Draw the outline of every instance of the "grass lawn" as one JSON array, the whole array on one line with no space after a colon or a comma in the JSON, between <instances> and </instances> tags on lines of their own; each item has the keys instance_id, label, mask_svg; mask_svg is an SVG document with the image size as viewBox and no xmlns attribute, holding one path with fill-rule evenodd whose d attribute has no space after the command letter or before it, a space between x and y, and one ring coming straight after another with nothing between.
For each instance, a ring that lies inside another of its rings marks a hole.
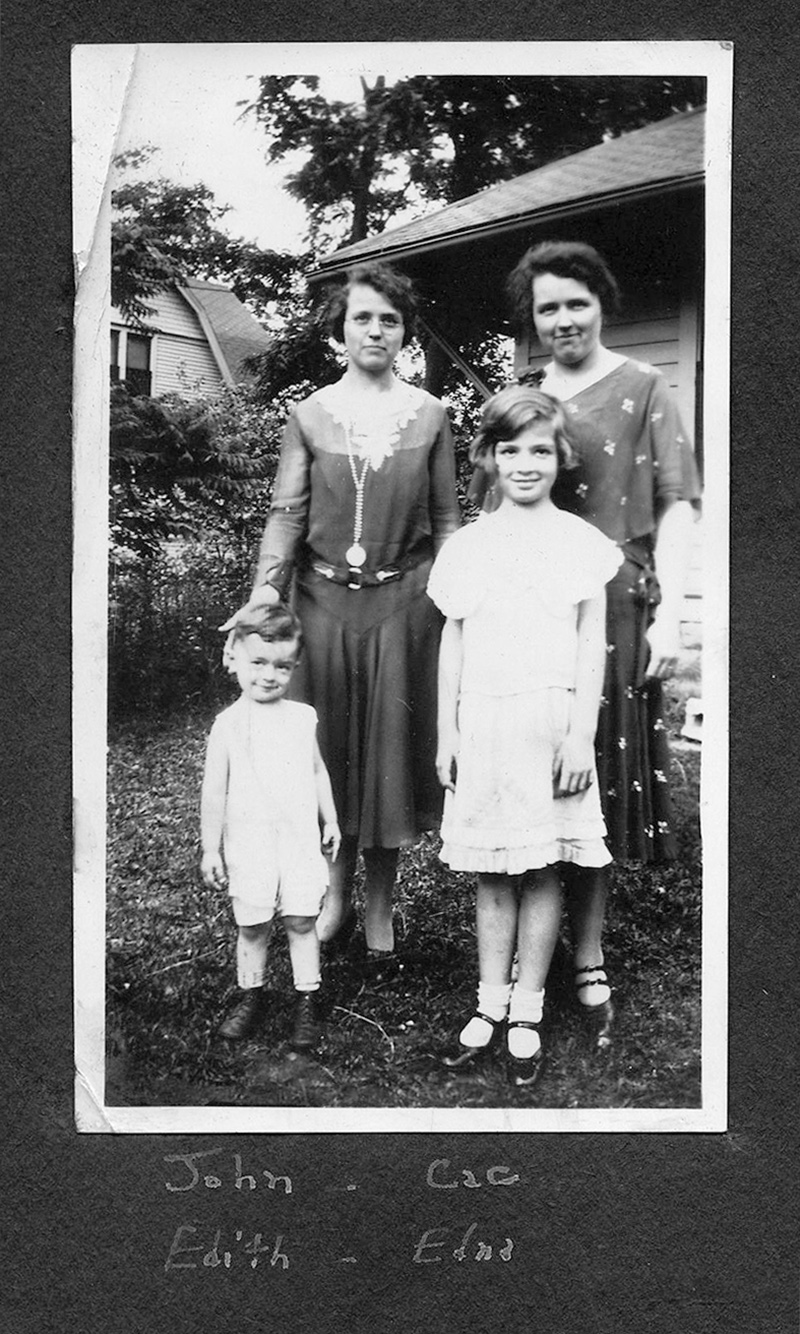
<instances>
[{"instance_id":1,"label":"grass lawn","mask_svg":"<svg viewBox=\"0 0 800 1334\"><path fill-rule=\"evenodd\" d=\"M215 1028L235 995L235 929L226 896L206 890L199 880L199 793L206 736L215 710L118 725L110 739L108 821L107 1105L286 1105L332 1107L500 1107L526 1104L551 1108L695 1108L700 1106L700 955L701 861L699 837L699 747L684 742L674 751L672 780L681 844L681 860L671 868L616 868L606 931L606 957L619 1010L615 1044L607 1055L594 1054L573 1003L567 936L553 963L547 994L549 1068L535 1092L517 1095L507 1083L501 1057L488 1058L479 1071L453 1075L440 1062L475 1003L476 969L473 879L450 872L437 858L438 839L430 835L401 855L395 922L404 969L393 982L370 990L360 976L363 940L357 932L345 957L323 964L326 1022L321 1047L313 1058L294 1055L287 1046L294 1003L287 948L279 929L273 937L270 1017L259 1039L235 1046L215 1037Z\"/></svg>"}]
</instances>

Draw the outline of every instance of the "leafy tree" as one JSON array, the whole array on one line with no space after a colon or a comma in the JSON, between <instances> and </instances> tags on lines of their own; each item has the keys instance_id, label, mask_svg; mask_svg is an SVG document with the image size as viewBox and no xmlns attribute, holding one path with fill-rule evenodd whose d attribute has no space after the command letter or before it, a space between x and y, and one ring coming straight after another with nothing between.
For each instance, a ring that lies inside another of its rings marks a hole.
<instances>
[{"instance_id":1,"label":"leafy tree","mask_svg":"<svg viewBox=\"0 0 800 1334\"><path fill-rule=\"evenodd\" d=\"M134 323L140 323L153 312L147 301L173 283L189 276L226 283L260 318L266 316L272 303L291 301L302 261L292 255L259 248L255 243L231 237L220 228L229 206L217 204L213 193L202 183L184 186L160 178L123 182L112 192L111 301ZM119 172L144 166L156 150L149 145L118 156L114 163Z\"/></svg>"},{"instance_id":2,"label":"leafy tree","mask_svg":"<svg viewBox=\"0 0 800 1334\"><path fill-rule=\"evenodd\" d=\"M312 244L338 236L338 244L354 242L383 229L399 210L415 202L443 204L462 198L488 186L704 101L705 80L697 78L514 76L416 76L390 85L380 76L371 87L363 78L361 102L328 101L320 94L316 76L263 76L254 102L244 105L243 115L253 115L267 135L266 159L276 163L301 147L307 154L304 164L289 176L287 188L308 210Z\"/></svg>"}]
</instances>

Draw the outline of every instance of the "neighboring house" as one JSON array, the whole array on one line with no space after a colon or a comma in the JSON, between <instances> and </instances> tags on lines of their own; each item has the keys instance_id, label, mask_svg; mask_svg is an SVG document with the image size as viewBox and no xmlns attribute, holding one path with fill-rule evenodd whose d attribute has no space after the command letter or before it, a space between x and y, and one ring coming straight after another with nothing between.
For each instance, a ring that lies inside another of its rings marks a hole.
<instances>
[{"instance_id":1,"label":"neighboring house","mask_svg":"<svg viewBox=\"0 0 800 1334\"><path fill-rule=\"evenodd\" d=\"M425 329L442 354L451 358L480 386L480 378L457 351L458 346L509 330L504 281L526 248L542 239L580 239L594 245L605 255L621 287L624 313L605 327L606 342L615 349L659 367L674 390L686 428L694 437L698 459L702 467L702 350L705 110L681 113L506 181L413 221L334 252L320 263L313 281L331 280L362 259L386 259L413 276L426 304ZM700 642L699 532L682 634L687 647ZM514 350L517 370L544 360L537 343L519 342ZM440 386L429 370L429 386L435 393Z\"/></svg>"},{"instance_id":2,"label":"neighboring house","mask_svg":"<svg viewBox=\"0 0 800 1334\"><path fill-rule=\"evenodd\" d=\"M125 383L132 392L157 397L174 391L189 399L249 379L244 364L247 358L264 351L270 337L230 289L217 283L189 278L185 284L166 289L147 301L154 311L141 328L132 328L118 309L111 312L111 381Z\"/></svg>"}]
</instances>

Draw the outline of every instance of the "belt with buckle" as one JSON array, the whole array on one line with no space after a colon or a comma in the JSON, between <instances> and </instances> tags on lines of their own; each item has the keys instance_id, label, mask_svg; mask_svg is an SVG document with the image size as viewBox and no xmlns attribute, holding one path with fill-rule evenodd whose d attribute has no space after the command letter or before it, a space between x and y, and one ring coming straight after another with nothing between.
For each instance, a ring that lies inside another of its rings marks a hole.
<instances>
[{"instance_id":1,"label":"belt with buckle","mask_svg":"<svg viewBox=\"0 0 800 1334\"><path fill-rule=\"evenodd\" d=\"M365 587L382 585L400 578L410 570L430 557L431 553L427 548L411 555L399 563L374 571L360 567L338 566L312 556L309 562L309 568L329 580L355 590Z\"/></svg>"},{"instance_id":2,"label":"belt with buckle","mask_svg":"<svg viewBox=\"0 0 800 1334\"><path fill-rule=\"evenodd\" d=\"M321 561L311 561L311 569L329 580L346 586L352 589L359 589L366 586L378 586L400 577L404 572L400 567L396 566L376 571L368 571L363 568L351 567L337 567Z\"/></svg>"}]
</instances>

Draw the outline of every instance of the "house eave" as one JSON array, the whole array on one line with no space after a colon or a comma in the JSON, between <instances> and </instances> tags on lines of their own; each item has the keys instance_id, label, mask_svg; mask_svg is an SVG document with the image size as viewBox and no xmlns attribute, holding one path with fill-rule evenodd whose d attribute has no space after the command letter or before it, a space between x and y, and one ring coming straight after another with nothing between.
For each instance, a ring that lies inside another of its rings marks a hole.
<instances>
[{"instance_id":1,"label":"house eave","mask_svg":"<svg viewBox=\"0 0 800 1334\"><path fill-rule=\"evenodd\" d=\"M353 253L355 247L347 247L343 254L334 253L309 275L308 282L314 283L338 276L364 259L390 261L410 259L432 252L494 238L527 227L537 227L554 222L601 212L612 208L646 201L654 197L666 197L704 187L704 172L700 170L676 179L656 181L567 201L547 207L522 210L501 220L495 220L416 241L403 241L392 243L390 234L386 234L386 244L381 246L381 235L375 237L371 245Z\"/></svg>"}]
</instances>

